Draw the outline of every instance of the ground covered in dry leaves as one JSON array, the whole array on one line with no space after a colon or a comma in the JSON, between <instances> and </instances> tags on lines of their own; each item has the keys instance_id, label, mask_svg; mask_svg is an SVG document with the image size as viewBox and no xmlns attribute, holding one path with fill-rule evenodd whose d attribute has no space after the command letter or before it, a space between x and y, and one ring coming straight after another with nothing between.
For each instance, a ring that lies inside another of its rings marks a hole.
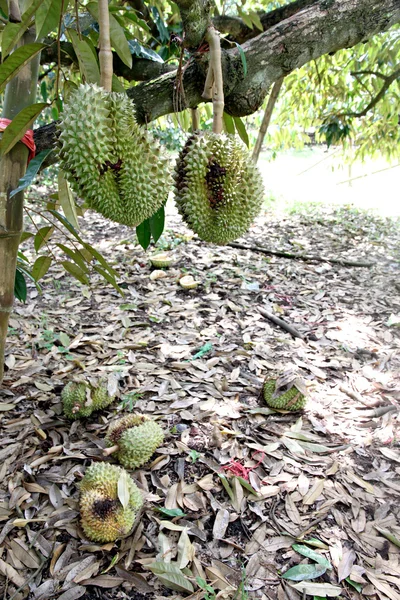
<instances>
[{"instance_id":1,"label":"ground covered in dry leaves","mask_svg":"<svg viewBox=\"0 0 400 600\"><path fill-rule=\"evenodd\" d=\"M91 288L80 285L55 264L47 275L42 296L31 286L27 305L17 303L11 319L5 380L0 396L1 425L0 456L0 512L1 518L0 597L63 600L197 598L294 600L311 596L400 600L400 480L399 415L400 331L399 224L343 209L310 215L263 215L244 241L276 249L374 261L372 268L345 267L327 262L306 262L264 255L257 252L203 244L182 225L176 215L171 214L159 248L170 251L176 261L163 279L151 280L148 258L136 243L134 233L89 213L82 225L84 237L102 251L118 271L125 298L95 277ZM102 459L106 426L115 416L134 410L155 416L166 430L166 440L149 465L131 474L146 497L145 507L130 537L116 543L96 544L83 537L78 514L78 485L89 463ZM104 375L118 379L119 399L108 409L82 421L71 422L62 415L60 391L69 380ZM259 394L264 378L278 375L289 368L296 368L309 386L310 399L303 414L275 412L267 408ZM259 314L262 307L296 327L305 339L295 338ZM201 282L197 289L184 292L176 281L185 272Z\"/></svg>"}]
</instances>

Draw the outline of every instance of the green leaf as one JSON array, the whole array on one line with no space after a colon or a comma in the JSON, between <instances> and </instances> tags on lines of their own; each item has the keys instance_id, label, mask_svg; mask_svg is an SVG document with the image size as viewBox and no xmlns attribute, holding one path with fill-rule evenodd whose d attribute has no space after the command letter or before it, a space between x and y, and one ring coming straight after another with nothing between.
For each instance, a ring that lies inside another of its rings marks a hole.
<instances>
[{"instance_id":1,"label":"green leaf","mask_svg":"<svg viewBox=\"0 0 400 600\"><path fill-rule=\"evenodd\" d=\"M52 256L43 255L38 257L33 265L31 273L35 281L38 281L45 276L52 262Z\"/></svg>"},{"instance_id":2,"label":"green leaf","mask_svg":"<svg viewBox=\"0 0 400 600\"><path fill-rule=\"evenodd\" d=\"M84 272L77 264L69 262L70 261L64 261L60 264L62 264L65 270L79 281L84 284L89 284L89 280L87 276Z\"/></svg>"},{"instance_id":3,"label":"green leaf","mask_svg":"<svg viewBox=\"0 0 400 600\"><path fill-rule=\"evenodd\" d=\"M175 517L184 517L187 515L180 509L168 509L160 507L155 507L154 510L164 515L164 516Z\"/></svg>"},{"instance_id":4,"label":"green leaf","mask_svg":"<svg viewBox=\"0 0 400 600\"><path fill-rule=\"evenodd\" d=\"M93 268L107 281L116 289L121 296L125 295L123 291L118 285L113 276L112 276L98 265L94 265Z\"/></svg>"},{"instance_id":5,"label":"green leaf","mask_svg":"<svg viewBox=\"0 0 400 600\"><path fill-rule=\"evenodd\" d=\"M236 479L238 480L242 487L243 487L253 494L254 496L258 496L258 492L250 485L250 483L241 477L237 475Z\"/></svg>"},{"instance_id":6,"label":"green leaf","mask_svg":"<svg viewBox=\"0 0 400 600\"><path fill-rule=\"evenodd\" d=\"M232 502L234 501L234 494L227 479L225 475L218 473L218 475L221 480L222 484L226 491L229 497Z\"/></svg>"},{"instance_id":7,"label":"green leaf","mask_svg":"<svg viewBox=\"0 0 400 600\"><path fill-rule=\"evenodd\" d=\"M81 242L84 248L95 258L112 277L118 277L118 274L113 268L99 252L89 244L86 242Z\"/></svg>"},{"instance_id":8,"label":"green leaf","mask_svg":"<svg viewBox=\"0 0 400 600\"><path fill-rule=\"evenodd\" d=\"M186 592L193 593L194 589L191 583L183 574L177 565L171 562L167 563L162 561L157 561L147 566L167 588L180 592Z\"/></svg>"},{"instance_id":9,"label":"green leaf","mask_svg":"<svg viewBox=\"0 0 400 600\"><path fill-rule=\"evenodd\" d=\"M113 92L122 93L126 94L126 91L124 87L115 74L113 74L112 79L112 90Z\"/></svg>"},{"instance_id":10,"label":"green leaf","mask_svg":"<svg viewBox=\"0 0 400 600\"><path fill-rule=\"evenodd\" d=\"M163 20L157 7L151 5L150 9L153 19L156 24L158 31L160 35L161 44L165 44L169 42L169 33L167 28Z\"/></svg>"},{"instance_id":11,"label":"green leaf","mask_svg":"<svg viewBox=\"0 0 400 600\"><path fill-rule=\"evenodd\" d=\"M23 232L22 232L20 240L20 245L26 240L31 238L35 235L29 232L25 231ZM11 193L10 196L11 198Z\"/></svg>"},{"instance_id":12,"label":"green leaf","mask_svg":"<svg viewBox=\"0 0 400 600\"><path fill-rule=\"evenodd\" d=\"M72 260L86 273L90 272L85 262L85 260L83 256L78 253L80 252L75 251L67 246L63 245L65 244L58 243L57 246L58 247Z\"/></svg>"},{"instance_id":13,"label":"green leaf","mask_svg":"<svg viewBox=\"0 0 400 600\"><path fill-rule=\"evenodd\" d=\"M241 45L236 42L234 42L238 49L241 59L243 67L243 76L245 77L247 74L247 62L245 54Z\"/></svg>"},{"instance_id":14,"label":"green leaf","mask_svg":"<svg viewBox=\"0 0 400 600\"><path fill-rule=\"evenodd\" d=\"M342 591L342 587L335 586L327 583L302 582L295 584L290 584L291 587L302 593L306 595L314 595L322 597L336 597L340 595Z\"/></svg>"},{"instance_id":15,"label":"green leaf","mask_svg":"<svg viewBox=\"0 0 400 600\"><path fill-rule=\"evenodd\" d=\"M250 11L249 16L253 24L261 31L263 31L263 26L261 22L260 17L256 12L251 12Z\"/></svg>"},{"instance_id":16,"label":"green leaf","mask_svg":"<svg viewBox=\"0 0 400 600\"><path fill-rule=\"evenodd\" d=\"M395 535L388 530L384 528L379 527L375 525L375 529L383 536L397 547L400 547L400 538L395 536Z\"/></svg>"},{"instance_id":17,"label":"green leaf","mask_svg":"<svg viewBox=\"0 0 400 600\"><path fill-rule=\"evenodd\" d=\"M37 39L42 39L52 31L58 27L61 12L62 0L44 0L36 12L35 18L36 34Z\"/></svg>"},{"instance_id":18,"label":"green leaf","mask_svg":"<svg viewBox=\"0 0 400 600\"><path fill-rule=\"evenodd\" d=\"M155 243L156 243L162 234L164 229L165 219L165 212L164 205L162 205L155 214L150 217L149 221L150 231Z\"/></svg>"},{"instance_id":19,"label":"green leaf","mask_svg":"<svg viewBox=\"0 0 400 600\"><path fill-rule=\"evenodd\" d=\"M32 18L35 13L44 0L33 0L21 17L21 22L16 24L12 23L8 23L4 29L2 40L2 54L3 58L10 53L12 49L17 43L19 41L30 24Z\"/></svg>"},{"instance_id":20,"label":"green leaf","mask_svg":"<svg viewBox=\"0 0 400 600\"><path fill-rule=\"evenodd\" d=\"M38 154L30 161L24 176L20 179L18 183L18 187L10 192L10 198L11 198L21 191L25 189L30 186L33 182L39 171L41 166L45 160L48 156L53 150L50 148L42 151ZM11 56L15 55L13 53Z\"/></svg>"},{"instance_id":21,"label":"green leaf","mask_svg":"<svg viewBox=\"0 0 400 600\"><path fill-rule=\"evenodd\" d=\"M0 91L1 93L9 81L34 57L44 48L47 47L43 44L37 43L31 43L18 48L8 57L4 61L0 68Z\"/></svg>"},{"instance_id":22,"label":"green leaf","mask_svg":"<svg viewBox=\"0 0 400 600\"><path fill-rule=\"evenodd\" d=\"M84 36L80 40L76 31L72 29L67 29L68 36L71 40L74 49L79 63L79 68L87 83L91 83L100 84L100 72L97 55L95 55L89 42Z\"/></svg>"},{"instance_id":23,"label":"green leaf","mask_svg":"<svg viewBox=\"0 0 400 600\"><path fill-rule=\"evenodd\" d=\"M42 228L36 233L34 240L34 248L37 253L40 249L47 241L51 236L54 230L54 226L46 226Z\"/></svg>"},{"instance_id":24,"label":"green leaf","mask_svg":"<svg viewBox=\"0 0 400 600\"><path fill-rule=\"evenodd\" d=\"M57 211L53 209L49 209L49 213L55 217L84 247L86 247L85 243L84 243L75 229L72 225L62 214Z\"/></svg>"},{"instance_id":25,"label":"green leaf","mask_svg":"<svg viewBox=\"0 0 400 600\"><path fill-rule=\"evenodd\" d=\"M253 29L253 24L252 20L249 15L248 15L245 13L239 8L238 9L238 13L241 18L245 24L245 25L251 29Z\"/></svg>"},{"instance_id":26,"label":"green leaf","mask_svg":"<svg viewBox=\"0 0 400 600\"><path fill-rule=\"evenodd\" d=\"M65 332L61 332L59 335L59 339L64 348L68 348L71 342L71 341L69 337Z\"/></svg>"},{"instance_id":27,"label":"green leaf","mask_svg":"<svg viewBox=\"0 0 400 600\"><path fill-rule=\"evenodd\" d=\"M249 149L249 138L244 124L240 117L233 117L234 122L236 127L236 129L239 135L242 140L246 145Z\"/></svg>"},{"instance_id":28,"label":"green leaf","mask_svg":"<svg viewBox=\"0 0 400 600\"><path fill-rule=\"evenodd\" d=\"M112 14L109 14L111 44L123 62L130 68L132 67L132 57L128 43L125 35L124 30ZM98 23L98 4L94 2L90 2L86 7Z\"/></svg>"},{"instance_id":29,"label":"green leaf","mask_svg":"<svg viewBox=\"0 0 400 600\"><path fill-rule=\"evenodd\" d=\"M143 58L157 62L163 63L164 62L161 56L154 51L143 46L136 40L129 40L128 42L131 53L132 54L140 58Z\"/></svg>"},{"instance_id":30,"label":"green leaf","mask_svg":"<svg viewBox=\"0 0 400 600\"><path fill-rule=\"evenodd\" d=\"M229 134L235 134L235 125L232 116L231 116L225 112L223 114L223 118L226 131Z\"/></svg>"},{"instance_id":31,"label":"green leaf","mask_svg":"<svg viewBox=\"0 0 400 600\"><path fill-rule=\"evenodd\" d=\"M291 568L282 575L282 578L287 579L293 581L300 581L314 579L319 577L326 572L326 566L316 563L318 564L301 564Z\"/></svg>"},{"instance_id":32,"label":"green leaf","mask_svg":"<svg viewBox=\"0 0 400 600\"><path fill-rule=\"evenodd\" d=\"M310 538L306 540L303 542L311 546L327 550L329 550L329 546L320 540L316 538Z\"/></svg>"},{"instance_id":33,"label":"green leaf","mask_svg":"<svg viewBox=\"0 0 400 600\"><path fill-rule=\"evenodd\" d=\"M36 103L38 104L33 104L21 110L14 118L4 131L2 137L0 144L0 156L2 156L9 152L31 127L35 120L48 104L46 103Z\"/></svg>"},{"instance_id":34,"label":"green leaf","mask_svg":"<svg viewBox=\"0 0 400 600\"><path fill-rule=\"evenodd\" d=\"M60 203L66 218L72 224L74 228L79 230L79 226L77 218L75 203L69 184L65 177L64 172L60 169L58 173L58 195Z\"/></svg>"},{"instance_id":35,"label":"green leaf","mask_svg":"<svg viewBox=\"0 0 400 600\"><path fill-rule=\"evenodd\" d=\"M147 219L136 227L136 233L139 243L145 251L149 247L151 239L151 231L150 226L149 219Z\"/></svg>"},{"instance_id":36,"label":"green leaf","mask_svg":"<svg viewBox=\"0 0 400 600\"><path fill-rule=\"evenodd\" d=\"M14 292L14 296L20 301L25 303L27 298L27 287L26 283L25 278L21 270L17 268L15 275Z\"/></svg>"},{"instance_id":37,"label":"green leaf","mask_svg":"<svg viewBox=\"0 0 400 600\"><path fill-rule=\"evenodd\" d=\"M362 592L362 590L363 586L359 583L352 580L350 579L352 578L348 577L344 580L348 583L353 587L360 593Z\"/></svg>"},{"instance_id":38,"label":"green leaf","mask_svg":"<svg viewBox=\"0 0 400 600\"><path fill-rule=\"evenodd\" d=\"M295 551L304 556L311 559L324 566L328 569L332 569L330 561L323 556L317 552L304 545L298 544L293 544L292 547Z\"/></svg>"}]
</instances>

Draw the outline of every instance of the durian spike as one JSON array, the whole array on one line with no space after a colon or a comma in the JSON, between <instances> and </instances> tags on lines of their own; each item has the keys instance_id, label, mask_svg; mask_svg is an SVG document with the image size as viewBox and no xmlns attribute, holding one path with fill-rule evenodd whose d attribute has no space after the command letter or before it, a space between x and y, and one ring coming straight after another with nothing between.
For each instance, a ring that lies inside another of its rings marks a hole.
<instances>
[{"instance_id":1,"label":"durian spike","mask_svg":"<svg viewBox=\"0 0 400 600\"><path fill-rule=\"evenodd\" d=\"M109 15L108 0L98 0L99 35L99 43L100 49L99 53L100 71L100 85L108 92L112 91L113 59L110 41L110 24Z\"/></svg>"},{"instance_id":2,"label":"durian spike","mask_svg":"<svg viewBox=\"0 0 400 600\"><path fill-rule=\"evenodd\" d=\"M111 447L107 448L103 450L103 454L104 456L108 456L119 450L119 446L120 445L116 444Z\"/></svg>"},{"instance_id":3,"label":"durian spike","mask_svg":"<svg viewBox=\"0 0 400 600\"><path fill-rule=\"evenodd\" d=\"M207 31L205 38L209 44L210 52L209 66L203 93L203 97L210 98L210 89L212 84L213 119L213 132L218 134L222 133L223 125L224 97L223 84L220 37L219 32L211 25Z\"/></svg>"}]
</instances>

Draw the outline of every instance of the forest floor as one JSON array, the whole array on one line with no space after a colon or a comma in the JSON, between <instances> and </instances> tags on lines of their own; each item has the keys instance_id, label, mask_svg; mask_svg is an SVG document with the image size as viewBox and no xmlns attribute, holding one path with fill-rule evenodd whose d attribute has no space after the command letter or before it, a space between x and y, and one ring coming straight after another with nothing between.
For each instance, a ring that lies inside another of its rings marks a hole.
<instances>
[{"instance_id":1,"label":"forest floor","mask_svg":"<svg viewBox=\"0 0 400 600\"><path fill-rule=\"evenodd\" d=\"M0 597L62 600L195 598L296 600L307 596L400 600L400 318L400 223L344 208L320 209L319 214L263 214L243 241L277 250L323 255L327 260L307 261L265 255L255 251L207 245L191 235L173 212L158 247L171 253L175 262L162 279L152 280L148 257L137 244L133 232L90 213L82 223L82 236L102 252L118 271L125 298L94 275L92 287L82 286L55 263L45 278L42 295L31 285L26 305L17 302L10 322L4 386L0 394L1 433L0 446L0 574ZM165 442L146 466L130 473L145 495L145 507L130 536L115 543L99 544L86 540L79 523L78 485L88 465L103 459L104 437L111 419L134 410L156 417L166 432ZM112 406L84 420L71 422L62 413L60 391L70 380L101 375L118 379L119 397ZM309 400L303 414L269 410L259 394L265 377L275 377L288 369L296 369L309 387ZM262 308L294 326L303 336L295 338L263 316ZM351 267L329 262L328 257L372 261L372 267ZM201 285L186 292L177 283L182 273L193 274Z\"/></svg>"}]
</instances>

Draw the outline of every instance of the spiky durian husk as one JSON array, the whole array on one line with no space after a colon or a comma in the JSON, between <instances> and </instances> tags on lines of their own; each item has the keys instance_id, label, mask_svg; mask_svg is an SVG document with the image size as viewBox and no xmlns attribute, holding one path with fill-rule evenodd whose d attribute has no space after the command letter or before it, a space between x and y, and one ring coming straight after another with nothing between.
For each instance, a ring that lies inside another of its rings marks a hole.
<instances>
[{"instance_id":1,"label":"spiky durian husk","mask_svg":"<svg viewBox=\"0 0 400 600\"><path fill-rule=\"evenodd\" d=\"M170 181L168 159L163 155L159 146L153 141L148 133L136 123L133 104L125 94L107 93L95 84L86 84L81 86L71 94L64 108L59 128L61 145L60 157L61 167L75 190L85 201L88 206L110 219L131 226L136 226L156 212L167 198Z\"/></svg>"},{"instance_id":2,"label":"spiky durian husk","mask_svg":"<svg viewBox=\"0 0 400 600\"><path fill-rule=\"evenodd\" d=\"M304 395L294 386L287 391L280 394L276 397L274 397L276 386L276 380L271 379L264 383L263 390L264 399L267 405L272 408L289 411L297 411L303 409L307 402L307 397Z\"/></svg>"},{"instance_id":3,"label":"spiky durian husk","mask_svg":"<svg viewBox=\"0 0 400 600\"><path fill-rule=\"evenodd\" d=\"M83 382L79 383L71 382L66 385L61 393L61 397L63 404L64 413L68 418L75 419L89 417L94 411L102 409L112 403L115 397L108 394L106 382L102 381L98 386L93 386Z\"/></svg>"},{"instance_id":4,"label":"spiky durian husk","mask_svg":"<svg viewBox=\"0 0 400 600\"><path fill-rule=\"evenodd\" d=\"M189 227L205 241L223 245L239 237L245 233L261 209L264 193L261 175L251 160L243 144L233 135L217 134L206 131L195 133L189 138L178 159L175 170L175 196L177 207L182 217Z\"/></svg>"},{"instance_id":5,"label":"spiky durian husk","mask_svg":"<svg viewBox=\"0 0 400 600\"><path fill-rule=\"evenodd\" d=\"M156 450L163 442L164 436L163 431L159 424L143 415L135 414L137 415L128 415L111 424L106 437L106 443L109 448L118 443L119 449L116 455L118 461L126 467L132 469L140 467L148 461Z\"/></svg>"},{"instance_id":6,"label":"spiky durian husk","mask_svg":"<svg viewBox=\"0 0 400 600\"><path fill-rule=\"evenodd\" d=\"M144 502L141 492L134 483L128 473L121 468L107 463L98 463L88 468L80 484L80 506L82 527L87 537L92 540L102 542L113 541L128 534L132 528L138 511ZM125 472L124 481L129 493L129 500L128 505L125 509L118 498L118 483Z\"/></svg>"}]
</instances>

